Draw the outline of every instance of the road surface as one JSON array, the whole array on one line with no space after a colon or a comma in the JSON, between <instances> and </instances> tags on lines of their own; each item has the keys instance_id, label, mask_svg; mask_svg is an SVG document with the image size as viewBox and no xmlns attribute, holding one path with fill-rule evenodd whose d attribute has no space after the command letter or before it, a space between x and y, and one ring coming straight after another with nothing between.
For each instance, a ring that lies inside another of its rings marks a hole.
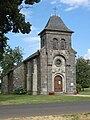
<instances>
[{"instance_id":1,"label":"road surface","mask_svg":"<svg viewBox=\"0 0 90 120\"><path fill-rule=\"evenodd\" d=\"M27 104L11 105L0 105L0 120L1 120L13 117L27 117L31 116L46 115L52 115L67 114L75 113L84 112L90 112L90 101L81 101L79 102L65 102L55 103L39 104Z\"/></svg>"}]
</instances>

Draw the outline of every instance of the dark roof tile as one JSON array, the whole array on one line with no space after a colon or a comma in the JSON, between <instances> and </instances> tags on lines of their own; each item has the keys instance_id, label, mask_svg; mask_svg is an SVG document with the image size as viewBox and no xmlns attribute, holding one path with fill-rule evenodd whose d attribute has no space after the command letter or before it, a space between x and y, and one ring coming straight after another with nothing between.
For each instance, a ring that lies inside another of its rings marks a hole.
<instances>
[{"instance_id":1,"label":"dark roof tile","mask_svg":"<svg viewBox=\"0 0 90 120\"><path fill-rule=\"evenodd\" d=\"M68 28L64 23L60 17L55 15L54 15L50 17L47 24L46 25L44 29L40 34L45 30L49 30L54 31L52 30L56 31L54 30L58 31L63 32L68 32L73 33L73 31L69 29Z\"/></svg>"}]
</instances>

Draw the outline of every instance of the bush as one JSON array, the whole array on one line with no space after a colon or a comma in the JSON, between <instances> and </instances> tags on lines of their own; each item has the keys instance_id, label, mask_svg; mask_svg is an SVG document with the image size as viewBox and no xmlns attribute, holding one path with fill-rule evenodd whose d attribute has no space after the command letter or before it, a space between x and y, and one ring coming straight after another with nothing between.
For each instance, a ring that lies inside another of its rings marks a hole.
<instances>
[{"instance_id":1,"label":"bush","mask_svg":"<svg viewBox=\"0 0 90 120\"><path fill-rule=\"evenodd\" d=\"M20 88L15 89L15 94L26 94L26 90L22 87L18 87Z\"/></svg>"},{"instance_id":2,"label":"bush","mask_svg":"<svg viewBox=\"0 0 90 120\"><path fill-rule=\"evenodd\" d=\"M82 88L80 84L78 84L77 83L76 88L78 94L80 92Z\"/></svg>"}]
</instances>

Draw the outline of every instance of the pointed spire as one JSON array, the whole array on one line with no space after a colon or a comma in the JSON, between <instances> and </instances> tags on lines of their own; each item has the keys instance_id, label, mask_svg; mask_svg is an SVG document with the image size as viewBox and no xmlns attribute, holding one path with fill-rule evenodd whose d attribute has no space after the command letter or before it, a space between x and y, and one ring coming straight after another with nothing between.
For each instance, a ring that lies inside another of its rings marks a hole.
<instances>
[{"instance_id":1,"label":"pointed spire","mask_svg":"<svg viewBox=\"0 0 90 120\"><path fill-rule=\"evenodd\" d=\"M69 29L68 28L64 23L60 17L55 15L54 15L52 16L51 16L48 22L45 27L46 30L56 30L64 32L72 32L70 33L74 32Z\"/></svg>"},{"instance_id":2,"label":"pointed spire","mask_svg":"<svg viewBox=\"0 0 90 120\"><path fill-rule=\"evenodd\" d=\"M67 27L59 16L54 15L50 17L44 29L39 35L44 31L48 30L50 31L54 31L65 32L72 33L74 32Z\"/></svg>"}]
</instances>

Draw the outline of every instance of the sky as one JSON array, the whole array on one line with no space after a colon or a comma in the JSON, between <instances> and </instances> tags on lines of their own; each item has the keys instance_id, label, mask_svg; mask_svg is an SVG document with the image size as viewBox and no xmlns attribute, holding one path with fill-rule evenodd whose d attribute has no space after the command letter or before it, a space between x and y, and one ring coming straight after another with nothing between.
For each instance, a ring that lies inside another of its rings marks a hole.
<instances>
[{"instance_id":1,"label":"sky","mask_svg":"<svg viewBox=\"0 0 90 120\"><path fill-rule=\"evenodd\" d=\"M55 15L55 9L54 11L55 6L57 8L56 13L56 15L60 16L63 21L68 28L74 31L74 32L72 35L72 46L75 51L77 51L77 57L81 57L82 56L85 58L90 59L90 0L40 0L42 1L38 3L33 5L26 9L27 8L23 8L21 11L21 13L25 14L26 18L25 17L26 21L29 21L32 25L31 29L32 29L30 33L29 34L13 33L9 32L7 35L7 37L9 37L8 43L13 49L18 46L22 49L23 53L24 60L25 59L29 56L35 52L39 49L40 49L40 39L38 35L44 28L48 21L50 17L50 16Z\"/></svg>"}]
</instances>

